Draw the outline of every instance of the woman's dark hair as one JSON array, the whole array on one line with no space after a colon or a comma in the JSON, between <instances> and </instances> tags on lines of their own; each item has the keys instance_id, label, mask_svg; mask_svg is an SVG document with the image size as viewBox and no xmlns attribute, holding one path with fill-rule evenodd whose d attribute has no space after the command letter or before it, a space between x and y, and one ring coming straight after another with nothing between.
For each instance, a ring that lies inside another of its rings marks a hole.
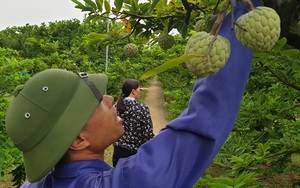
<instances>
[{"instance_id":1,"label":"woman's dark hair","mask_svg":"<svg viewBox=\"0 0 300 188\"><path fill-rule=\"evenodd\" d=\"M118 112L120 113L124 112L125 108L124 99L125 98L129 96L133 88L134 89L136 90L140 85L139 81L138 81L134 79L127 79L122 83L121 90L122 92L120 96L118 97L116 107Z\"/></svg>"}]
</instances>

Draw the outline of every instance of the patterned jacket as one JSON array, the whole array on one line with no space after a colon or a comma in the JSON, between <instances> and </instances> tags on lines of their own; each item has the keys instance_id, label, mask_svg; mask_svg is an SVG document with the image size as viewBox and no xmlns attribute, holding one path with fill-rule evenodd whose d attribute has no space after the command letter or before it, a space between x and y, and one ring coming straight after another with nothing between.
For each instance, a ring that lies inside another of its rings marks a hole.
<instances>
[{"instance_id":1,"label":"patterned jacket","mask_svg":"<svg viewBox=\"0 0 300 188\"><path fill-rule=\"evenodd\" d=\"M137 151L140 146L154 137L152 121L149 109L147 105L142 103L140 103L136 100L125 100L124 102L125 106L125 110L122 114L118 114L123 120L123 124L125 131L124 135L114 144L116 146L127 149L133 151Z\"/></svg>"}]
</instances>

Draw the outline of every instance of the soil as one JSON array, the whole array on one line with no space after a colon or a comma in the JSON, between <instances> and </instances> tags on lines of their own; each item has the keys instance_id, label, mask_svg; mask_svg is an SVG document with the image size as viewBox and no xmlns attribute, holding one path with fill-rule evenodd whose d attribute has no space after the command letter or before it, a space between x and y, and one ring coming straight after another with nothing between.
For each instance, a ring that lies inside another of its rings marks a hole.
<instances>
[{"instance_id":1,"label":"soil","mask_svg":"<svg viewBox=\"0 0 300 188\"><path fill-rule=\"evenodd\" d=\"M166 126L168 122L167 118L168 116L168 112L166 108L164 106L164 98L162 88L160 87L160 83L157 78L158 77L154 77L150 84L150 85L147 89L148 91L146 96L144 102L149 108L152 120L153 126L153 131L155 135L157 135L161 129L165 127Z\"/></svg>"}]
</instances>

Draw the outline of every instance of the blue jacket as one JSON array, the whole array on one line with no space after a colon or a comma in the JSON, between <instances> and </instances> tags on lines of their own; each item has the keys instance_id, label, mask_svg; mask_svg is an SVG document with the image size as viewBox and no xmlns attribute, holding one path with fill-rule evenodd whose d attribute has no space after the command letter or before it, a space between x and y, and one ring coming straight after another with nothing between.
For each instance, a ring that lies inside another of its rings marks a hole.
<instances>
[{"instance_id":1,"label":"blue jacket","mask_svg":"<svg viewBox=\"0 0 300 188\"><path fill-rule=\"evenodd\" d=\"M227 138L235 123L251 66L253 52L242 45L235 37L235 32L230 29L231 25L230 15L227 15L220 31L219 34L227 38L231 43L231 55L225 66L216 74L212 76L197 80L187 109L176 119L170 122L158 135L148 142L140 147L136 155L120 160L117 166L113 168L104 162L98 160L73 162L66 164L58 164L54 171L38 182L33 184L25 183L22 188L54 187L59 188L135 188L141 187L146 188L191 188L201 176L212 161ZM247 11L242 3L235 6L235 19ZM252 0L256 7L259 5L260 0Z\"/></svg>"}]
</instances>

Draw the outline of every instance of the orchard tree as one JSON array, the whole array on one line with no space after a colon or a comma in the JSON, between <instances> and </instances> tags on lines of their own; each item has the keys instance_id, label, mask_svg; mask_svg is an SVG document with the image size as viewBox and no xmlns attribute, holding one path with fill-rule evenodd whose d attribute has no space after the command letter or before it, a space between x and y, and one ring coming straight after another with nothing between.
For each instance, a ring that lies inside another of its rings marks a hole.
<instances>
[{"instance_id":1,"label":"orchard tree","mask_svg":"<svg viewBox=\"0 0 300 188\"><path fill-rule=\"evenodd\" d=\"M91 32L87 38L88 45L97 44L108 45L121 43L125 40L130 44L132 38L137 38L145 44L153 44L158 43L161 48L165 50L171 48L174 40L170 34L171 31L177 31L184 39L188 38L193 41L188 41L186 50L184 54L165 63L161 66L149 71L142 75L141 79L145 79L159 73L171 68L181 63L186 62L187 66L194 75L198 77L205 77L216 73L226 62L230 53L230 45L219 36L218 32L227 13L231 11L231 29L236 31L237 37L246 47L256 51L270 51L280 37L288 39L286 43L292 45L296 48L300 48L298 41L300 38L299 33L300 23L299 10L300 2L296 0L277 1L273 0L261 1L260 9L253 6L251 0L236 0L235 3L240 3L244 5L253 16L244 16L243 20L234 20L233 0L160 0L151 0L140 2L137 0L115 0L112 7L109 0L72 0L76 5L75 7L87 13L87 17L84 22L104 23L111 21L112 23L117 21L122 22L124 26L122 30L114 30L101 33ZM197 41L203 41L208 36L212 36L209 44L197 43L198 47L205 45L209 50L205 47L196 54L188 44ZM217 62L211 62L212 57L216 55L210 52L212 48L216 48L216 51L224 51L227 55L219 58ZM203 34L199 34L199 21L205 22L205 27L204 32L210 35ZM199 73L198 69L207 70L213 67L218 67L217 69L206 73L206 71ZM262 15L265 17L258 20L254 19ZM248 35L253 29L257 31ZM251 28L245 29L244 24ZM262 22L256 27L257 22ZM251 25L249 19L253 21ZM285 15L288 11L289 16ZM259 29L263 27L263 31ZM267 44L270 40L271 44ZM205 62L209 59L209 63ZM267 46L260 46L261 44ZM271 8L265 5L271 6Z\"/></svg>"},{"instance_id":2,"label":"orchard tree","mask_svg":"<svg viewBox=\"0 0 300 188\"><path fill-rule=\"evenodd\" d=\"M90 44L96 43L111 44L123 39L131 37L130 36L146 38L146 41L153 39L156 42L155 34L159 34L165 32L169 33L170 31L175 30L181 34L183 38L187 37L191 30L195 30L195 25L197 20L206 18L219 13L224 15L224 5L226 5L225 9L225 13L229 11L228 6L233 2L230 0L161 0L150 0L138 2L140 0L117 0L113 1L113 7L109 0L72 0L76 5L75 7L87 13L86 22L111 21L122 21L124 25L124 29L122 32L118 31L110 31L104 34L94 33L90 33ZM281 37L287 37L287 43L299 49L300 49L300 21L300 0L262 0L261 4L272 8L279 14L281 21ZM246 5L251 4L251 0L238 0ZM213 28L216 30L220 24ZM223 20L219 19L219 23Z\"/></svg>"}]
</instances>

